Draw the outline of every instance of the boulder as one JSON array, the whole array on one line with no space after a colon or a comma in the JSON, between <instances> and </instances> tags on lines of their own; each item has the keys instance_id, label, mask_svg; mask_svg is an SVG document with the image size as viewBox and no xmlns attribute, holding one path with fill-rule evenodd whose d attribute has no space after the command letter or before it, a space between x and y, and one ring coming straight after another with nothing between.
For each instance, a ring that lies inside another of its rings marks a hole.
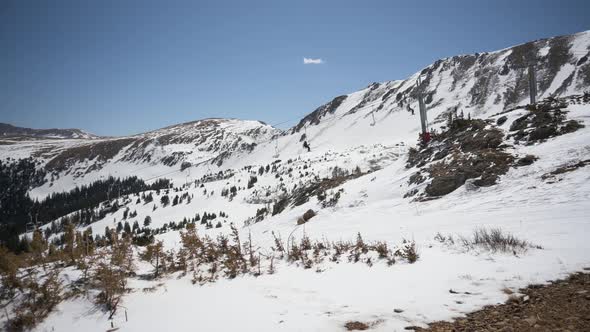
<instances>
[{"instance_id":1,"label":"boulder","mask_svg":"<svg viewBox=\"0 0 590 332\"><path fill-rule=\"evenodd\" d=\"M457 174L435 177L429 185L425 189L426 193L430 196L442 196L452 192L465 183L466 179L465 175L462 173L455 173Z\"/></svg>"},{"instance_id":2,"label":"boulder","mask_svg":"<svg viewBox=\"0 0 590 332\"><path fill-rule=\"evenodd\" d=\"M303 215L297 219L297 225L301 225L307 222L317 214L311 209L308 209Z\"/></svg>"}]
</instances>

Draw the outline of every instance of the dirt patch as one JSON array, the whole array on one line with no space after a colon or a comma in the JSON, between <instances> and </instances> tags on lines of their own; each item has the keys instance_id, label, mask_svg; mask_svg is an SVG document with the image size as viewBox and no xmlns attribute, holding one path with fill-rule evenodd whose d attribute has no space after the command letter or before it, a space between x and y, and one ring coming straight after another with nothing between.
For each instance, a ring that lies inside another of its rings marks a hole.
<instances>
[{"instance_id":1,"label":"dirt patch","mask_svg":"<svg viewBox=\"0 0 590 332\"><path fill-rule=\"evenodd\" d=\"M512 295L506 304L486 307L481 310L469 314L464 318L459 318L452 322L437 322L430 324L428 329L414 327L414 331L433 331L438 332L449 331L590 331L590 273L577 273L565 280L557 281L545 286L533 285L521 290L522 296Z\"/></svg>"}]
</instances>

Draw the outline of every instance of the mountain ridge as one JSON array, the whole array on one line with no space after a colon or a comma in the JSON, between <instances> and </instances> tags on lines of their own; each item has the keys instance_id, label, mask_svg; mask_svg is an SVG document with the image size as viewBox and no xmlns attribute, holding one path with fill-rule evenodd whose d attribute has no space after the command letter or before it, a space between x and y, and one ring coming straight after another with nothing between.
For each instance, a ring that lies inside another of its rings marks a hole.
<instances>
[{"instance_id":1,"label":"mountain ridge","mask_svg":"<svg viewBox=\"0 0 590 332\"><path fill-rule=\"evenodd\" d=\"M254 120L203 119L131 136L102 139L13 141L0 139L0 183L10 184L0 199L1 210L15 226L9 239L14 251L30 249L38 259L26 273L34 279L27 287L11 287L19 296L7 297L6 315L0 316L0 325L8 326L32 310L28 305L46 279L63 286L64 296L34 318L38 330L68 330L103 331L111 328L129 331L185 330L187 326L204 326L210 330L299 331L303 329L337 331L356 326L377 331L406 330L506 301L518 306L531 299L516 297L525 285L542 283L588 267L590 219L588 168L590 164L590 96L586 79L590 33L524 44L495 54L458 56L436 62L404 80L373 83L363 89L337 97L308 114L287 132ZM420 125L416 96L420 88L425 97L432 139L427 145L417 142ZM529 105L527 69L522 66L530 57L538 58L539 101ZM110 267L119 276L114 283L105 284L103 270ZM105 295L117 287L116 301L104 303ZM51 280L46 278L47 267L56 266Z\"/></svg>"},{"instance_id":2,"label":"mountain ridge","mask_svg":"<svg viewBox=\"0 0 590 332\"><path fill-rule=\"evenodd\" d=\"M0 123L0 136L5 137L23 137L53 139L87 139L100 138L98 136L77 128L56 128L38 129L23 127L21 127L6 123Z\"/></svg>"},{"instance_id":3,"label":"mountain ridge","mask_svg":"<svg viewBox=\"0 0 590 332\"><path fill-rule=\"evenodd\" d=\"M538 99L583 93L590 85L590 30L579 33L536 40L496 51L448 57L436 61L404 79L373 83L360 90L336 97L307 114L288 130L280 130L257 120L214 118L195 120L133 135L92 139L79 139L72 142L43 140L27 144L6 143L3 148L24 157L33 156L56 177L75 176L67 182L76 183L90 173L103 177L111 173L110 169L161 169L161 173L178 168L186 169L188 165L201 165L200 173L212 171L211 167L222 170L233 166L259 162L260 157L271 162L275 156L295 156L305 153L301 145L306 140L313 150L346 149L378 143L389 145L401 144L408 146L415 144L419 128L416 78L422 77L421 89L426 103L429 125L434 131L443 126L450 113L458 110L467 116L482 118L528 103L528 83L527 68L522 65L531 59L537 60ZM54 188L68 189L72 186L65 184ZM150 172L146 177L151 178L157 174ZM132 175L123 171L120 176Z\"/></svg>"}]
</instances>

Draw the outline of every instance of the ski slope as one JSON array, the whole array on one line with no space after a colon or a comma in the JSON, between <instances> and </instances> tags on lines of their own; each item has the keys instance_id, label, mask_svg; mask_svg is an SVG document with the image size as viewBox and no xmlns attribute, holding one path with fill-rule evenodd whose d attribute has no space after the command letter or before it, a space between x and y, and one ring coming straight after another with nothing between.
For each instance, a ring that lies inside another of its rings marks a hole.
<instances>
[{"instance_id":1,"label":"ski slope","mask_svg":"<svg viewBox=\"0 0 590 332\"><path fill-rule=\"evenodd\" d=\"M225 212L228 216L215 219L222 227L209 229L197 222L197 233L215 238L217 234L229 234L231 224L238 226L242 240L250 235L256 247L267 253L273 244L272 231L285 239L301 239L304 234L315 240L354 241L359 232L365 241L384 241L392 248L398 248L404 240L415 241L421 258L414 265L401 261L391 267L381 260L372 264L326 261L308 270L294 264L277 260L274 274L248 275L229 280L223 278L204 285L193 285L190 277L174 273L153 281L138 277L129 278L131 290L111 324L123 331L172 330L234 331L343 331L346 321L368 322L374 331L402 331L406 327L454 317L508 299L503 289L515 290L532 283L545 283L590 266L590 203L590 168L584 167L544 180L542 176L563 166L590 159L590 105L573 103L567 107L567 118L582 121L587 127L531 145L512 144L507 150L515 156L534 155L540 158L531 165L510 169L496 185L469 190L466 185L439 199L419 202L403 197L409 190L408 179L417 169L406 167L408 149L415 146L420 128L415 90L418 76L423 77L425 94L432 98L428 105L429 128L440 131L448 115L456 107L467 116L496 121L500 112L528 102L528 95L520 84L527 71L512 63L517 50L528 47L539 57L548 57L566 42L571 56L558 69L540 66L540 96L580 94L589 89L583 77L587 63L578 64L590 48L590 31L554 40L543 40L490 53L445 58L406 79L379 83L349 94L333 109L322 107L282 135L273 127L254 121L224 120L226 127L201 127L195 122L141 134L147 143L139 151L151 157L152 161L130 158L128 145L99 168L78 176L74 170L87 170L96 160L82 160L55 180L31 191L31 197L40 198L112 175L118 177L135 175L149 182L161 178L171 179L179 191L170 190L169 196L188 194L192 201L162 208L159 203L164 191L154 194L153 204L136 203L138 196L116 199L138 215L128 223L152 217L151 229L200 214ZM104 331L112 327L106 313L92 303L93 293L63 302L35 330L40 331ZM342 192L336 206L324 208L314 195L304 204L287 208L256 223L250 222L260 208L269 208L286 193L332 175L336 167L353 173L357 168L364 174L329 190L328 195ZM469 237L475 229L497 227L539 247L520 253L499 253L436 241L437 234ZM0 145L0 156L27 157L45 149L54 153L84 144L81 140L42 141ZM123 220L123 208L88 226L98 235ZM180 232L168 231L155 237L164 242L167 251L180 249ZM178 164L166 165L157 161L180 151L191 166L182 171ZM230 178L208 182L199 182L203 177L221 172L233 173ZM297 226L297 219L311 208L318 214L304 225ZM511 124L524 110L506 113L508 120L500 128L507 132ZM152 272L152 266L137 260L138 276ZM220 192L232 186L239 188L233 200L221 196ZM80 278L80 272L70 267L63 277L72 282ZM206 139L197 145L203 131L219 139L219 146ZM267 166L276 166L276 172L256 173ZM233 148L242 141L253 146L247 149ZM253 188L246 188L250 177L258 176ZM228 152L220 163L212 162L224 152ZM311 147L310 153L302 146L305 140ZM505 66L512 68L501 75Z\"/></svg>"},{"instance_id":2,"label":"ski slope","mask_svg":"<svg viewBox=\"0 0 590 332\"><path fill-rule=\"evenodd\" d=\"M417 241L420 258L415 264L399 263L389 267L381 261L370 267L362 263L323 263L318 269L306 270L283 261L277 264L275 274L258 276L241 276L231 280L221 279L211 284L193 285L188 277L173 274L154 281L131 279L132 292L123 299L130 320L126 321L123 309L117 315L113 323L123 331L167 330L246 331L343 331L346 321L361 321L374 324L371 331L401 331L407 326L425 326L426 322L456 317L490 304L501 303L507 299L504 288L514 290L532 283L544 283L590 266L589 221L590 174L586 168L559 175L553 184L540 178L561 165L590 158L590 128L557 137L540 144L514 147L516 154L534 154L540 159L530 166L511 169L496 186L469 191L464 186L440 199L418 203L403 198L412 169L405 169L405 159L396 153L398 147L371 147L369 154L390 154L382 169L347 182L337 189L343 189L343 196L334 208L321 209L316 199L240 230L242 239L250 233L257 246L268 250L274 241L270 231L299 239L304 233L314 239L353 240L359 231L366 241L385 240L391 246L396 246L404 239ZM197 232L214 236L219 232L229 232L229 222L239 225L264 204L247 204L253 192L244 190L230 202L216 194L209 196L203 194L203 188L193 186L183 189L194 196L192 203L152 210L152 206L130 203L129 208L138 212L138 221L151 214L153 227L199 212L227 211L229 215L221 228L205 229L199 224ZM498 227L543 248L513 255L444 244L434 240L437 233L469 236L477 227ZM111 326L104 312L97 310L87 298L65 302L38 327L37 331L66 330L103 331ZM313 173L326 173L335 165L368 167L366 154L353 149L335 153L332 160L313 163ZM571 105L569 118L587 121L590 116L588 105ZM179 232L171 231L158 236L169 249L179 249ZM97 232L112 224L112 218L121 219L120 211L90 226ZM296 219L311 207L319 214L304 225L296 226ZM217 192L226 185L227 180L206 183L207 190ZM243 184L251 173L243 171L229 181ZM262 176L252 190L272 184L272 179ZM298 156L304 162L321 156L320 151ZM140 272L148 273L152 267L138 261ZM154 286L154 292L141 291Z\"/></svg>"}]
</instances>

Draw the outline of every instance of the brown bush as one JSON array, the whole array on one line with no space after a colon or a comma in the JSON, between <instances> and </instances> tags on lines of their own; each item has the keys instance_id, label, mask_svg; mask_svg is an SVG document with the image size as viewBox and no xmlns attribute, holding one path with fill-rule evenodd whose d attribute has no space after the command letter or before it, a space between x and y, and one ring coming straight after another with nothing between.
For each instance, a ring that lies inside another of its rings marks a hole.
<instances>
[{"instance_id":1,"label":"brown bush","mask_svg":"<svg viewBox=\"0 0 590 332\"><path fill-rule=\"evenodd\" d=\"M350 321L345 324L345 328L349 331L358 330L367 330L369 329L369 325L365 323L358 321Z\"/></svg>"}]
</instances>

